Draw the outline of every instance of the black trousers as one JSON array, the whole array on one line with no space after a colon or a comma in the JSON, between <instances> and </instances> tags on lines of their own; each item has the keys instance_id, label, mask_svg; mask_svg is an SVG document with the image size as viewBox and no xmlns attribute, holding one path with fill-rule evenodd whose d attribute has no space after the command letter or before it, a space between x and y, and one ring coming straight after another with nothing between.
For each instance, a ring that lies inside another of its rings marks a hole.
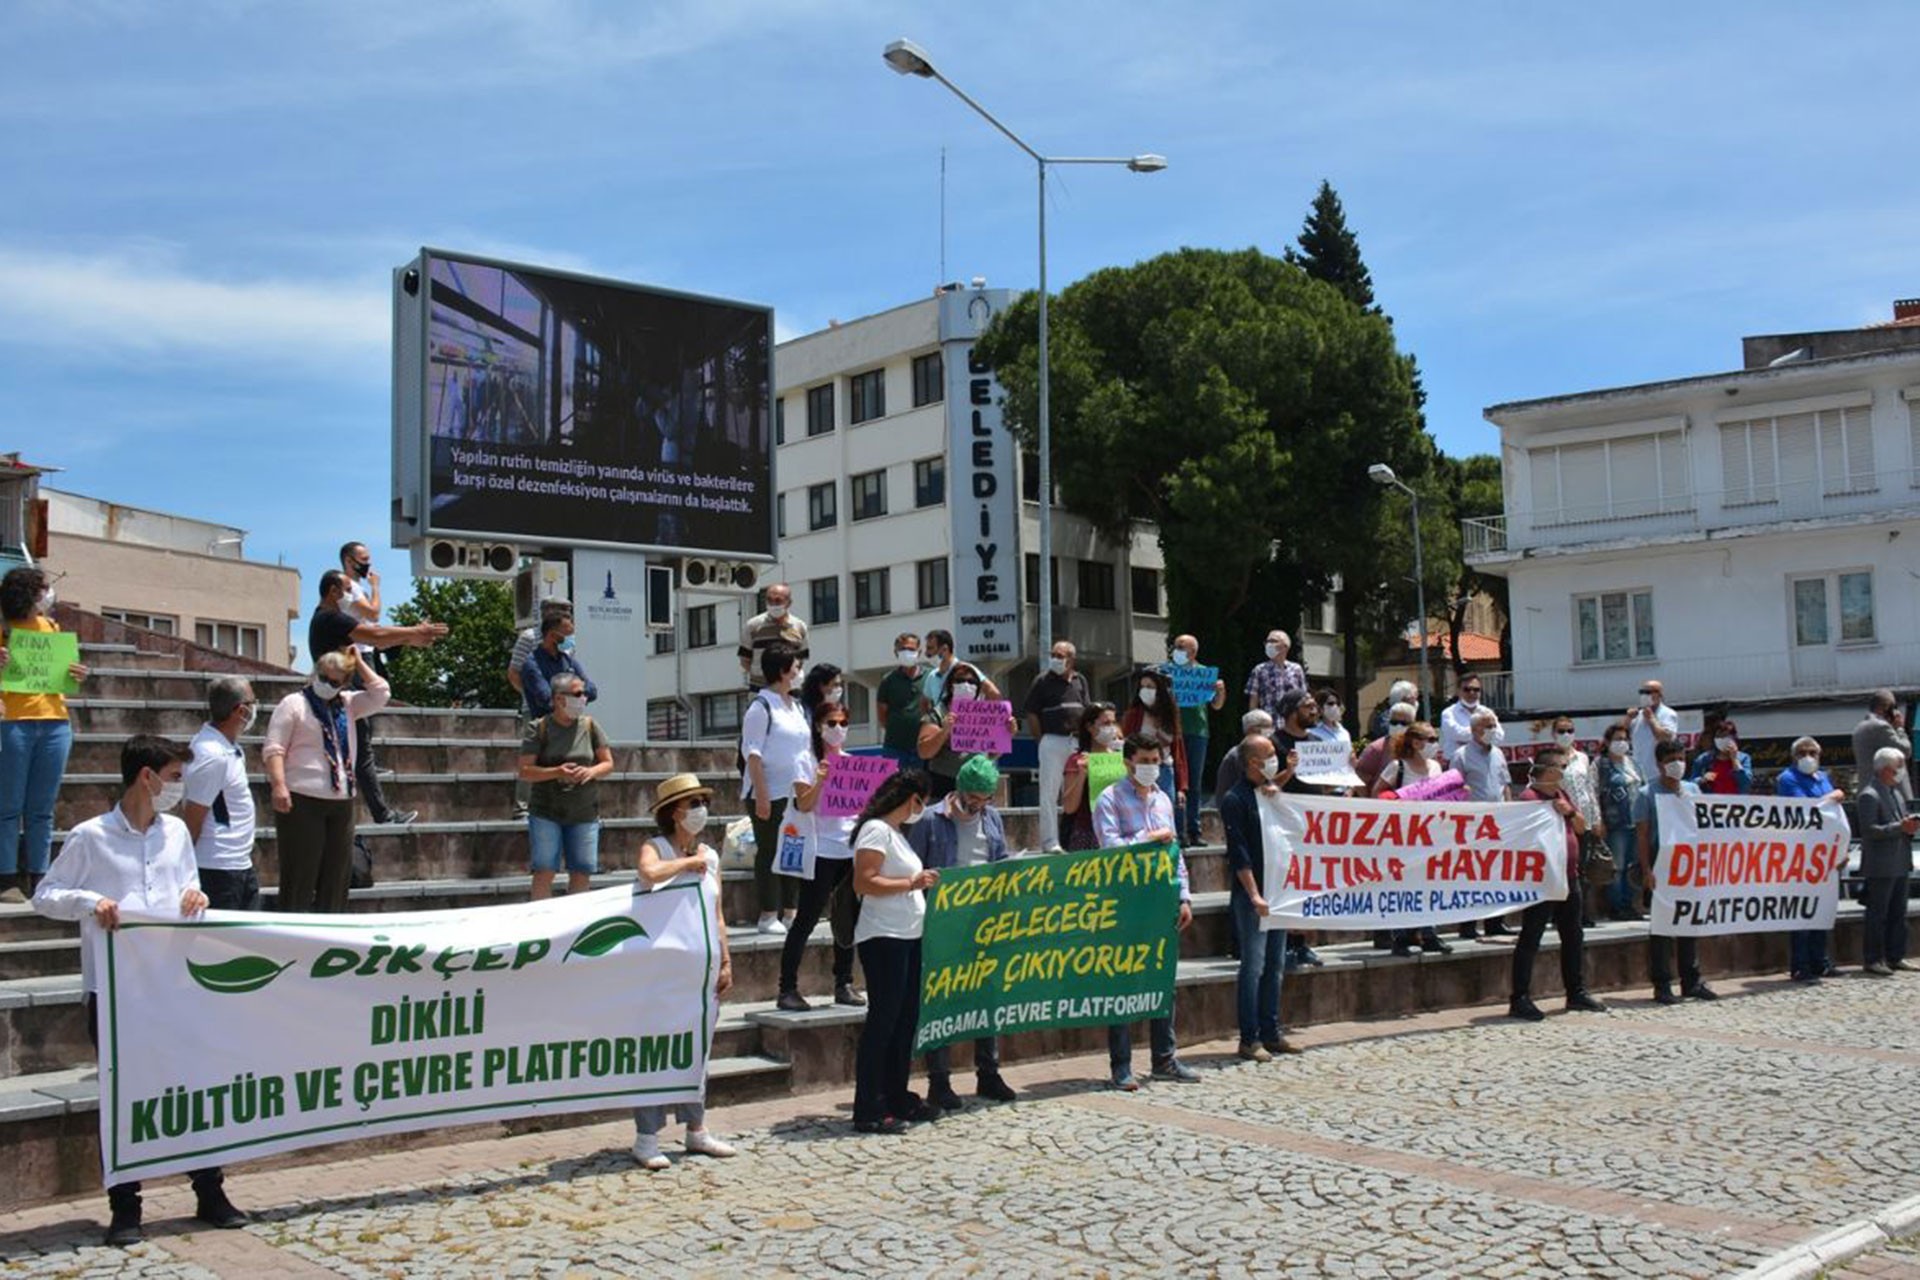
<instances>
[{"instance_id":1,"label":"black trousers","mask_svg":"<svg viewBox=\"0 0 1920 1280\"><path fill-rule=\"evenodd\" d=\"M135 1180L110 1185L107 1189L110 1206L115 1212L125 1209L138 1211L141 1203L141 1181ZM223 1170L218 1165L189 1172L189 1179L197 1194L203 1196L222 1187L224 1182ZM96 995L89 993L86 998L90 1043L98 1049L98 1012Z\"/></svg>"},{"instance_id":2,"label":"black trousers","mask_svg":"<svg viewBox=\"0 0 1920 1280\"><path fill-rule=\"evenodd\" d=\"M920 939L870 938L857 946L866 981L868 998L867 1013L857 1051L853 1119L858 1123L911 1114L921 1101L909 1089L913 1042L919 1010L921 971L921 943Z\"/></svg>"},{"instance_id":3,"label":"black trousers","mask_svg":"<svg viewBox=\"0 0 1920 1280\"><path fill-rule=\"evenodd\" d=\"M1674 977L1673 957L1676 953L1682 991L1690 991L1701 983L1701 975L1698 960L1698 940L1693 937L1671 937L1659 935L1649 935L1650 968L1655 989L1671 987Z\"/></svg>"},{"instance_id":4,"label":"black trousers","mask_svg":"<svg viewBox=\"0 0 1920 1280\"><path fill-rule=\"evenodd\" d=\"M798 975L810 934L824 913L829 916L833 939L833 967L835 985L852 985L854 957L853 936L857 915L857 900L851 890L852 859L817 859L814 880L800 882L796 915L783 944L780 969L779 992L797 992Z\"/></svg>"},{"instance_id":5,"label":"black trousers","mask_svg":"<svg viewBox=\"0 0 1920 1280\"><path fill-rule=\"evenodd\" d=\"M1907 939L1907 912L1910 893L1910 876L1902 875L1890 877L1868 877L1865 882L1865 916L1863 932L1863 963L1890 962L1904 959Z\"/></svg>"},{"instance_id":6,"label":"black trousers","mask_svg":"<svg viewBox=\"0 0 1920 1280\"><path fill-rule=\"evenodd\" d=\"M785 816L789 801L785 798L769 802L769 818L763 820L753 815L754 801L748 800L751 828L755 841L754 876L759 910L763 915L796 908L800 882L791 877L777 874L773 869Z\"/></svg>"},{"instance_id":7,"label":"black trousers","mask_svg":"<svg viewBox=\"0 0 1920 1280\"><path fill-rule=\"evenodd\" d=\"M250 867L242 871L230 871L202 868L198 873L202 891L206 894L210 907L214 909L245 911L260 911L263 901L256 869Z\"/></svg>"},{"instance_id":8,"label":"black trousers","mask_svg":"<svg viewBox=\"0 0 1920 1280\"><path fill-rule=\"evenodd\" d=\"M1565 995L1572 996L1585 990L1583 970L1584 948L1583 909L1576 882L1565 899L1535 903L1523 912L1518 940L1512 957L1511 972L1512 995L1516 998L1529 996L1534 966L1546 928L1552 923L1560 942L1560 964Z\"/></svg>"},{"instance_id":9,"label":"black trousers","mask_svg":"<svg viewBox=\"0 0 1920 1280\"><path fill-rule=\"evenodd\" d=\"M924 1057L924 1063L930 1086L950 1086L952 1045L945 1045L930 1051ZM973 1041L974 1051L974 1068L976 1075L982 1077L998 1073L1000 1065L997 1036L985 1036Z\"/></svg>"},{"instance_id":10,"label":"black trousers","mask_svg":"<svg viewBox=\"0 0 1920 1280\"><path fill-rule=\"evenodd\" d=\"M391 810L385 799L377 771L378 767L374 747L372 724L374 716L355 721L356 746L355 781L356 788L365 801L370 815L375 823L386 824L391 816Z\"/></svg>"}]
</instances>

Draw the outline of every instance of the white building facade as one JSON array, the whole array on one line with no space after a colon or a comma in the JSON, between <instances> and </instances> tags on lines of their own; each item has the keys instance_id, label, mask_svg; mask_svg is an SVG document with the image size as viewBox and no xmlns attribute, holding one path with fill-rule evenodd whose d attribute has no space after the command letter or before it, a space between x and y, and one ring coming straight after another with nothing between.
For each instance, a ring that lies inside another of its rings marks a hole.
<instances>
[{"instance_id":1,"label":"white building facade","mask_svg":"<svg viewBox=\"0 0 1920 1280\"><path fill-rule=\"evenodd\" d=\"M1514 659L1508 705L1533 713L1608 711L1633 704L1640 681L1659 678L1676 706L1730 705L1744 733L1835 732L1857 720L1868 690L1920 682L1920 349L1905 348L1500 405L1485 412L1500 429L1505 515L1464 525L1467 562L1509 581Z\"/></svg>"},{"instance_id":2,"label":"white building facade","mask_svg":"<svg viewBox=\"0 0 1920 1280\"><path fill-rule=\"evenodd\" d=\"M872 693L893 664L896 637L939 629L955 633L960 654L979 665L1018 704L1037 668L1038 491L1000 417L998 383L969 360L973 338L1011 298L1010 291L951 287L926 299L786 342L775 353L778 566L760 580L791 585L794 612L809 624L811 659L844 668L855 743L878 741ZM1080 518L1054 510L1054 632L1075 642L1096 694L1125 686L1136 664L1164 662L1168 645L1163 564L1154 527L1140 524L1124 547L1099 539ZM655 637L649 660L648 739L733 737L746 699L737 652L742 622L760 607L752 594L698 591L681 585L675 632Z\"/></svg>"}]
</instances>

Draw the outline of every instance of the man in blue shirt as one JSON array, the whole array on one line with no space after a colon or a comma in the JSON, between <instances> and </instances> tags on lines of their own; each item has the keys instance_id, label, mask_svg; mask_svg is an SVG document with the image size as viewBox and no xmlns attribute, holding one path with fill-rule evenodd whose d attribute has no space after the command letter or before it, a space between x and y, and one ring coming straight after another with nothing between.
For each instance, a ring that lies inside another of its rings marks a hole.
<instances>
[{"instance_id":1,"label":"man in blue shirt","mask_svg":"<svg viewBox=\"0 0 1920 1280\"><path fill-rule=\"evenodd\" d=\"M1774 782L1776 796L1818 801L1843 799L1844 793L1833 784L1827 772L1821 768L1821 745L1811 736L1801 736L1792 745L1793 767L1780 773ZM1795 930L1790 933L1790 978L1797 982L1814 983L1838 971L1829 957L1827 932L1819 930Z\"/></svg>"},{"instance_id":2,"label":"man in blue shirt","mask_svg":"<svg viewBox=\"0 0 1920 1280\"><path fill-rule=\"evenodd\" d=\"M532 650L521 669L522 689L530 721L550 715L552 708L551 680L562 673L579 676L589 704L597 699L597 689L573 653L574 622L571 613L553 612L542 616L540 643Z\"/></svg>"},{"instance_id":3,"label":"man in blue shirt","mask_svg":"<svg viewBox=\"0 0 1920 1280\"><path fill-rule=\"evenodd\" d=\"M1655 753L1658 773L1642 796L1636 820L1638 858L1643 883L1651 888L1660 845L1656 797L1661 795L1678 796L1701 794L1699 786L1685 779L1687 765L1684 746L1677 739L1658 742ZM1697 940L1692 937L1671 938L1652 932L1649 937L1651 967L1656 1001L1664 1006L1679 1003L1673 991L1673 954L1677 952L1682 996L1709 1001L1719 998L1702 980L1697 955Z\"/></svg>"}]
</instances>

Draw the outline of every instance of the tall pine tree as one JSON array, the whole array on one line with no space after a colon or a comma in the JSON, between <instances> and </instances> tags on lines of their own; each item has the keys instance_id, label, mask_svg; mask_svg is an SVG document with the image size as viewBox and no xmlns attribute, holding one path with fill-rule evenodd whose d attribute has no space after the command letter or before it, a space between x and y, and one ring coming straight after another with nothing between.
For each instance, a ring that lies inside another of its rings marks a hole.
<instances>
[{"instance_id":1,"label":"tall pine tree","mask_svg":"<svg viewBox=\"0 0 1920 1280\"><path fill-rule=\"evenodd\" d=\"M1329 182L1323 178L1297 241L1299 250L1289 247L1284 256L1287 261L1300 267L1310 276L1333 285L1350 301L1365 312L1377 314L1370 274L1362 258L1357 239L1347 225L1341 200Z\"/></svg>"}]
</instances>

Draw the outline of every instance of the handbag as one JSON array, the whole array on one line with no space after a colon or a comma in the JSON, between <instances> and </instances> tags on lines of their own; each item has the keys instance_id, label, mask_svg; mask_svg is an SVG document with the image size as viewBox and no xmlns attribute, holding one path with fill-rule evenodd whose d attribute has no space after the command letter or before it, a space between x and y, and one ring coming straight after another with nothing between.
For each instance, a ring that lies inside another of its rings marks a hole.
<instances>
[{"instance_id":1,"label":"handbag","mask_svg":"<svg viewBox=\"0 0 1920 1280\"><path fill-rule=\"evenodd\" d=\"M1618 868L1613 852L1603 839L1589 831L1580 836L1580 875L1587 884L1602 886L1613 884L1616 879Z\"/></svg>"}]
</instances>

